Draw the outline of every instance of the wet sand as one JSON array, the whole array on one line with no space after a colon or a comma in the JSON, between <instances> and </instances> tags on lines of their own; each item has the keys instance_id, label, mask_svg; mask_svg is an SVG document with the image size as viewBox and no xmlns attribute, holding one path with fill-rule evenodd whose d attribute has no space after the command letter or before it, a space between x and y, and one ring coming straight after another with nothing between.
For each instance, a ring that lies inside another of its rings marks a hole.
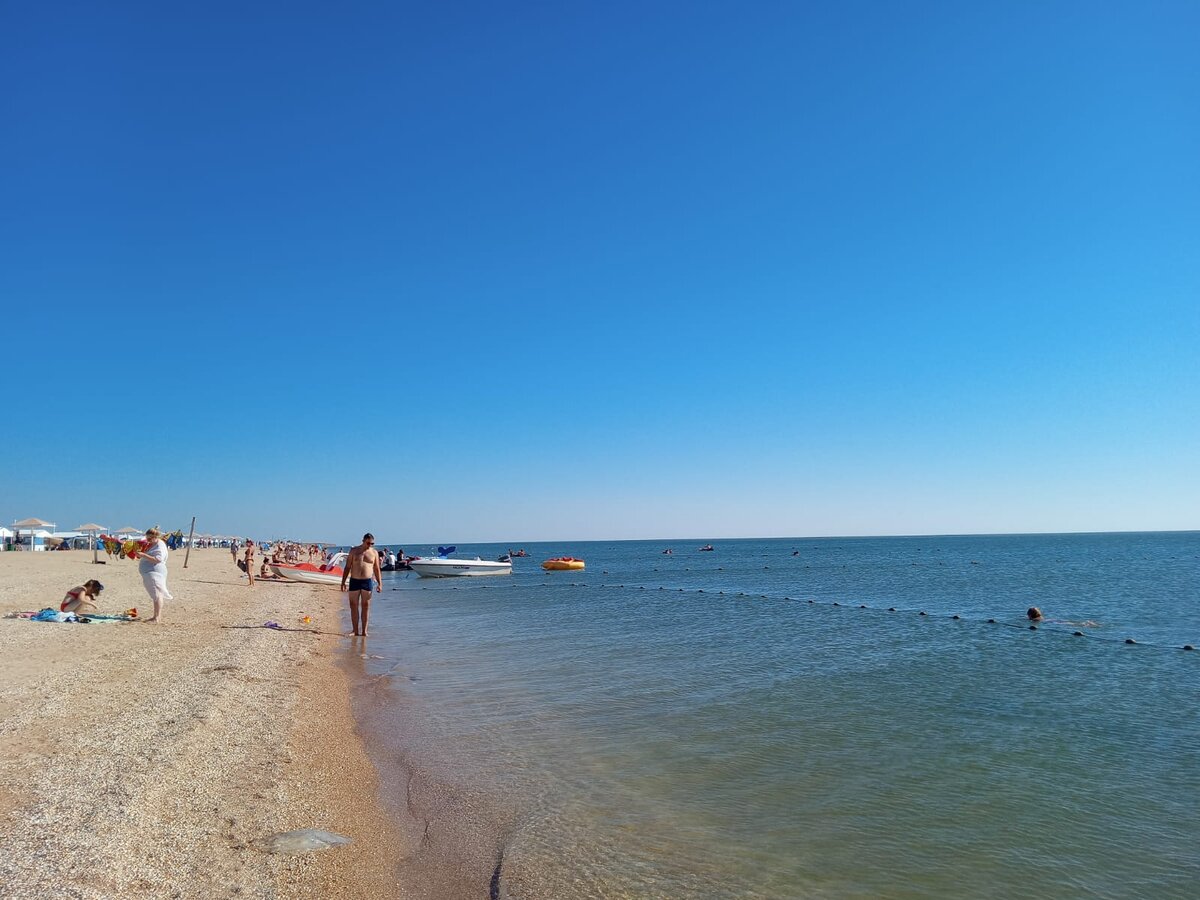
<instances>
[{"instance_id":1,"label":"wet sand","mask_svg":"<svg viewBox=\"0 0 1200 900\"><path fill-rule=\"evenodd\" d=\"M381 796L390 817L406 836L404 843L415 849L398 862L399 878L407 891L423 900L485 900L505 896L505 854L510 837L518 825L515 808L503 798L463 783L461 779L448 779L444 771L414 759L395 738L406 733L405 717L422 714L396 689L387 675L367 676L360 670L364 667L351 665L356 686L352 705L361 735L382 780Z\"/></svg>"},{"instance_id":2,"label":"wet sand","mask_svg":"<svg viewBox=\"0 0 1200 900\"><path fill-rule=\"evenodd\" d=\"M203 897L372 898L425 896L424 891L401 888L400 862L420 855L422 834L393 820L378 799L378 778L351 714L351 677L339 664L351 642L341 635L343 597L335 588L259 581L250 589L226 550L193 550L187 570L182 551L171 554L169 584L176 599L167 606L163 623L59 624L0 618L0 895L30 897ZM117 613L136 605L145 617L150 606L133 561L114 559L92 566L90 551L59 553L0 553L0 614L58 605L65 590L94 576L106 584L99 612ZM354 839L347 847L298 855L266 853L263 842L269 835L304 828L326 829ZM258 628L270 619L294 632Z\"/></svg>"}]
</instances>

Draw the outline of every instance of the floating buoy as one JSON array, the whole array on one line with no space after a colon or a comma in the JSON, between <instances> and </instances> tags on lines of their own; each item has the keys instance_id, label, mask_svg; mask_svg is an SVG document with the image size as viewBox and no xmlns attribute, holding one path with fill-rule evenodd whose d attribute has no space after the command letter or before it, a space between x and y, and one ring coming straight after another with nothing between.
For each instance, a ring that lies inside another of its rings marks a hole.
<instances>
[{"instance_id":1,"label":"floating buoy","mask_svg":"<svg viewBox=\"0 0 1200 900\"><path fill-rule=\"evenodd\" d=\"M924 611L920 611L919 614L921 616L925 616L928 614Z\"/></svg>"},{"instance_id":2,"label":"floating buoy","mask_svg":"<svg viewBox=\"0 0 1200 900\"><path fill-rule=\"evenodd\" d=\"M1028 626L1030 631L1031 630L1037 630L1037 626L1032 624Z\"/></svg>"},{"instance_id":3,"label":"floating buoy","mask_svg":"<svg viewBox=\"0 0 1200 900\"><path fill-rule=\"evenodd\" d=\"M840 604L836 601L831 604L834 606L840 606Z\"/></svg>"},{"instance_id":4,"label":"floating buoy","mask_svg":"<svg viewBox=\"0 0 1200 900\"><path fill-rule=\"evenodd\" d=\"M1127 638L1126 640L1125 638L1125 644L1129 645L1133 645L1137 643L1136 642L1135 640L1131 638Z\"/></svg>"},{"instance_id":5,"label":"floating buoy","mask_svg":"<svg viewBox=\"0 0 1200 900\"><path fill-rule=\"evenodd\" d=\"M993 618L994 619L989 619L987 620L988 624L996 624L996 620Z\"/></svg>"},{"instance_id":6,"label":"floating buoy","mask_svg":"<svg viewBox=\"0 0 1200 900\"><path fill-rule=\"evenodd\" d=\"M812 604L815 602L813 599L809 599L807 602L811 605Z\"/></svg>"},{"instance_id":7,"label":"floating buoy","mask_svg":"<svg viewBox=\"0 0 1200 900\"><path fill-rule=\"evenodd\" d=\"M897 611L895 607L890 607L889 606L888 611L893 612Z\"/></svg>"},{"instance_id":8,"label":"floating buoy","mask_svg":"<svg viewBox=\"0 0 1200 900\"><path fill-rule=\"evenodd\" d=\"M1194 646L1189 644L1188 645L1184 645L1182 649L1186 651L1192 651L1194 650Z\"/></svg>"},{"instance_id":9,"label":"floating buoy","mask_svg":"<svg viewBox=\"0 0 1200 900\"><path fill-rule=\"evenodd\" d=\"M865 609L868 607L864 604L859 606L860 609Z\"/></svg>"},{"instance_id":10,"label":"floating buoy","mask_svg":"<svg viewBox=\"0 0 1200 900\"><path fill-rule=\"evenodd\" d=\"M961 619L959 618L961 617L957 614L956 614L952 616L952 619L957 620Z\"/></svg>"},{"instance_id":11,"label":"floating buoy","mask_svg":"<svg viewBox=\"0 0 1200 900\"><path fill-rule=\"evenodd\" d=\"M1084 636L1084 633L1080 631L1075 631L1074 633L1073 631L1073 636Z\"/></svg>"}]
</instances>

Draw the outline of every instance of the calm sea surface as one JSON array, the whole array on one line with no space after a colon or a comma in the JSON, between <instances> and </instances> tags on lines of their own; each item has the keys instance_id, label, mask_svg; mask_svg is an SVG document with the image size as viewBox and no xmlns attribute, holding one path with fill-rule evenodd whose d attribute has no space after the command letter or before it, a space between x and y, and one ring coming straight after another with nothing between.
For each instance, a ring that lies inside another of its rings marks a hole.
<instances>
[{"instance_id":1,"label":"calm sea surface","mask_svg":"<svg viewBox=\"0 0 1200 900\"><path fill-rule=\"evenodd\" d=\"M463 796L492 797L507 810L491 895L511 898L1072 897L1200 897L1200 653L1180 649L1200 642L1200 532L1040 536L722 540L703 553L699 541L530 544L509 578L431 579L390 572L373 610L363 677L388 686L380 701L396 707L381 739ZM540 561L559 554L584 557L585 572L542 572ZM496 558L504 545L460 545L458 555ZM1023 613L1037 604L1051 622L1029 631Z\"/></svg>"}]
</instances>

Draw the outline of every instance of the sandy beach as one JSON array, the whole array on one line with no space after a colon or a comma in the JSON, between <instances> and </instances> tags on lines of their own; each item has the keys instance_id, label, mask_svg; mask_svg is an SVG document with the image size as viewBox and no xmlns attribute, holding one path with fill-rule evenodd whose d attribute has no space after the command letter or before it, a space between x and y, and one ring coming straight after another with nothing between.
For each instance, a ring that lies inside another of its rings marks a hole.
<instances>
[{"instance_id":1,"label":"sandy beach","mask_svg":"<svg viewBox=\"0 0 1200 900\"><path fill-rule=\"evenodd\" d=\"M161 624L133 623L59 624L0 618L0 895L25 898L204 897L401 897L394 868L410 848L379 805L377 775L354 729L347 676L338 665L348 639L340 637L343 596L334 588L265 581L248 587L226 549L193 550L186 570L182 550L171 555L169 584L174 595ZM135 606L145 616L150 606L133 561L115 559L93 566L90 551L58 553L0 553L0 614L58 606L65 590L92 577L105 583L99 613L118 613ZM348 836L354 842L336 849L292 855L269 852L270 836L309 827ZM262 628L270 620L291 631Z\"/></svg>"}]
</instances>

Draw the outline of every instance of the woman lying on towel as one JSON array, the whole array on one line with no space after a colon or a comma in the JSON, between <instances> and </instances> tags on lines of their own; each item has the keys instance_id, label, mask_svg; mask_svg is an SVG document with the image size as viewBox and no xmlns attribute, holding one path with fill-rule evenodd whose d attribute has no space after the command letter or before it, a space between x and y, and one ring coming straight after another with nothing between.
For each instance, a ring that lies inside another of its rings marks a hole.
<instances>
[{"instance_id":1,"label":"woman lying on towel","mask_svg":"<svg viewBox=\"0 0 1200 900\"><path fill-rule=\"evenodd\" d=\"M60 611L65 612L82 613L88 609L93 610L98 609L95 601L104 587L99 581L93 579L87 581L84 585L75 587L68 591L60 605Z\"/></svg>"}]
</instances>

